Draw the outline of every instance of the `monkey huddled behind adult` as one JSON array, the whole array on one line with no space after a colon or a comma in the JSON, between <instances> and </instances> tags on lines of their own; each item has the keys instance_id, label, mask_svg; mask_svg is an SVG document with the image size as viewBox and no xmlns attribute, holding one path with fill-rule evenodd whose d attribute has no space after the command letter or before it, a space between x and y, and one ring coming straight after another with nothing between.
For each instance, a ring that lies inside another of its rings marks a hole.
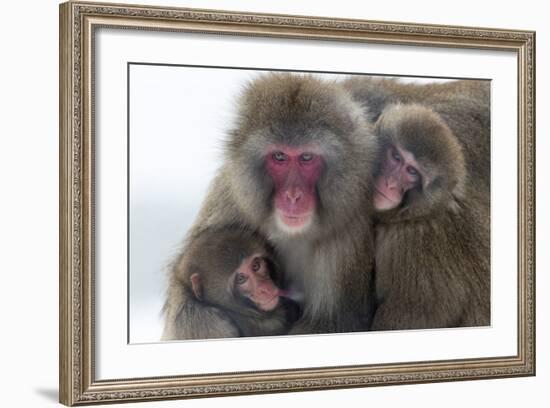
<instances>
[{"instance_id":1,"label":"monkey huddled behind adult","mask_svg":"<svg viewBox=\"0 0 550 408\"><path fill-rule=\"evenodd\" d=\"M356 99L369 107L376 120L375 132L381 149L380 159L374 176L376 313L370 330L413 329L490 325L490 85L488 81L466 80L424 85L403 83L398 81L354 77L343 84L354 93Z\"/></svg>"},{"instance_id":2,"label":"monkey huddled behind adult","mask_svg":"<svg viewBox=\"0 0 550 408\"><path fill-rule=\"evenodd\" d=\"M487 163L475 163L477 151L462 145L479 134L488 140L473 142L481 146L489 143L486 100L446 106L442 94L451 100L457 85L441 86L430 99L426 86L403 90L394 82L359 81L354 78L342 84L323 81L311 76L284 74L269 74L250 83L240 98L238 121L227 142L225 159L180 256L183 263L191 255L193 246L204 231L234 225L254 231L268 240L285 275L283 285L302 305L302 314L291 330L291 334L418 328L448 327L489 324L489 185ZM169 296L165 305L165 333L178 333L164 338L199 338L217 326L224 328L224 316L211 317L205 305L191 297ZM460 125L462 119L478 121L481 132L474 136L471 125ZM421 149L408 130L415 125L423 137ZM182 305L191 303L194 312L181 316ZM169 293L182 293L172 279ZM418 104L400 108L395 102L413 103L416 97ZM369 120L374 117L378 119L374 130ZM230 328L218 337L232 336ZM433 157L425 157L430 149L436 151ZM429 107L441 108L441 115Z\"/></svg>"}]
</instances>

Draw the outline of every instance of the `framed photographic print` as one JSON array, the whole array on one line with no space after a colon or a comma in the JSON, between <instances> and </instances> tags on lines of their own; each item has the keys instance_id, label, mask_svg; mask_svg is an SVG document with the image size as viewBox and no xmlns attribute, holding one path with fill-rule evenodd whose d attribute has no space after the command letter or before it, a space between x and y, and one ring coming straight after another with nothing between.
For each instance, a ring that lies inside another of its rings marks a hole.
<instances>
[{"instance_id":1,"label":"framed photographic print","mask_svg":"<svg viewBox=\"0 0 550 408\"><path fill-rule=\"evenodd\" d=\"M535 32L443 26L68 1L60 6L60 401L67 405L135 401L535 375Z\"/></svg>"}]
</instances>

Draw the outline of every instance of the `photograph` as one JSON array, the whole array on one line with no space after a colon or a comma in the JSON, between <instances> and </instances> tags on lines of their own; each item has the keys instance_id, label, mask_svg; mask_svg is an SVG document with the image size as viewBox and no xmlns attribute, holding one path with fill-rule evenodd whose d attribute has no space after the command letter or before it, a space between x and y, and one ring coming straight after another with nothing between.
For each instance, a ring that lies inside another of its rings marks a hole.
<instances>
[{"instance_id":1,"label":"photograph","mask_svg":"<svg viewBox=\"0 0 550 408\"><path fill-rule=\"evenodd\" d=\"M175 340L489 326L491 305L490 248L491 80L383 76L379 75L283 71L241 68L128 63L128 219L129 343L142 343Z\"/></svg>"},{"instance_id":2,"label":"photograph","mask_svg":"<svg viewBox=\"0 0 550 408\"><path fill-rule=\"evenodd\" d=\"M532 376L535 372L535 35L533 31L233 11L69 1L59 7L59 401L73 405L319 390Z\"/></svg>"}]
</instances>

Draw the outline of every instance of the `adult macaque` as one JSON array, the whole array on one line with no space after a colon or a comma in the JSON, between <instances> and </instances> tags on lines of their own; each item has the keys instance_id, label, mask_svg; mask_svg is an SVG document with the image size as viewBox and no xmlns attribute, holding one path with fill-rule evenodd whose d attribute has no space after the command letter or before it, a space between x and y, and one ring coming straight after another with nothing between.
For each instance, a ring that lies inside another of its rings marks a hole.
<instances>
[{"instance_id":1,"label":"adult macaque","mask_svg":"<svg viewBox=\"0 0 550 408\"><path fill-rule=\"evenodd\" d=\"M227 141L225 159L205 201L198 219L188 237L184 252L204 229L218 229L228 225L235 225L257 231L266 237L275 250L278 261L285 272L284 286L293 298L302 303L303 315L293 328L292 333L340 332L367 330L372 314L372 291L373 243L371 219L372 211L372 165L377 155L377 145L365 112L339 84L323 81L313 76L286 74L267 74L249 83L241 96L236 124Z\"/></svg>"},{"instance_id":2,"label":"adult macaque","mask_svg":"<svg viewBox=\"0 0 550 408\"><path fill-rule=\"evenodd\" d=\"M444 120L432 110L415 104L387 105L375 126L381 148L380 162L374 180L375 192L373 200L376 211L376 286L378 307L372 325L372 330L399 329L416 329L490 325L490 212L486 190L471 182L468 176L462 147Z\"/></svg>"},{"instance_id":3,"label":"adult macaque","mask_svg":"<svg viewBox=\"0 0 550 408\"><path fill-rule=\"evenodd\" d=\"M299 306L289 299L283 298L283 293L277 285L281 276L273 261L271 251L266 242L257 235L244 230L232 229L205 231L195 238L187 248L185 255L178 260L172 270L169 295L166 305L166 321L163 340L198 339L230 337L263 336L285 334L299 315Z\"/></svg>"}]
</instances>

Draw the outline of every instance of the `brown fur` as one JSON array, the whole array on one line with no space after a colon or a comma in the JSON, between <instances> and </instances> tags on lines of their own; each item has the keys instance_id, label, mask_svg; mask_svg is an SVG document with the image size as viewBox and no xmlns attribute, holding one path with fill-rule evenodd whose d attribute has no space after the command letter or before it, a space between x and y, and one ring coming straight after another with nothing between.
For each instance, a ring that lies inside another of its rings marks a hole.
<instances>
[{"instance_id":1,"label":"brown fur","mask_svg":"<svg viewBox=\"0 0 550 408\"><path fill-rule=\"evenodd\" d=\"M268 312L262 311L235 296L228 288L229 279L237 269L244 258L254 254L261 254L269 261L272 276L276 284L280 276L279 272L273 261L272 250L261 237L248 231L236 228L204 231L191 242L186 249L185 256L181 255L171 270L170 287L165 308L166 321L163 340L201 339L226 337L279 335L287 333L291 326L298 316L298 308L290 300L281 298L278 306L273 310ZM195 274L200 277L202 292L199 300L194 293L190 277Z\"/></svg>"},{"instance_id":2,"label":"brown fur","mask_svg":"<svg viewBox=\"0 0 550 408\"><path fill-rule=\"evenodd\" d=\"M466 165L466 171L471 176L469 182L475 184L477 189L484 189L488 193L490 189L490 159L491 155L490 142L490 81L484 80L459 80L441 83L424 84L402 83L395 79L368 78L356 76L344 82L344 87L352 92L357 100L369 108L372 120L377 120L387 105L398 103L416 103L431 108L434 112L438 113L451 130L462 147Z\"/></svg>"},{"instance_id":3,"label":"brown fur","mask_svg":"<svg viewBox=\"0 0 550 408\"><path fill-rule=\"evenodd\" d=\"M371 218L371 181L372 165L377 155L377 145L370 126L366 119L367 114L339 84L322 81L311 76L287 74L268 74L248 84L241 97L237 122L227 141L225 161L212 184L199 216L184 246L184 252L204 229L235 225L257 231L264 235L274 247L278 260L286 274L286 286L292 292L302 293L303 316L294 329L294 333L337 332L364 330L368 328L372 312L372 293L373 242ZM317 212L311 229L297 236L290 236L276 227L273 216L272 201L273 185L264 168L265 153L268 144L303 145L312 141L318 142L323 152L324 167L317 185L318 199Z\"/></svg>"},{"instance_id":4,"label":"brown fur","mask_svg":"<svg viewBox=\"0 0 550 408\"><path fill-rule=\"evenodd\" d=\"M416 329L486 325L490 324L490 210L488 204L488 193L467 177L463 148L442 118L431 109L417 105L387 105L375 126L382 147L391 144L399 146L414 154L416 160L428 174L428 179L415 189L407 192L399 208L379 213L376 225L376 285L378 305L372 326L372 330L399 329Z\"/></svg>"}]
</instances>

